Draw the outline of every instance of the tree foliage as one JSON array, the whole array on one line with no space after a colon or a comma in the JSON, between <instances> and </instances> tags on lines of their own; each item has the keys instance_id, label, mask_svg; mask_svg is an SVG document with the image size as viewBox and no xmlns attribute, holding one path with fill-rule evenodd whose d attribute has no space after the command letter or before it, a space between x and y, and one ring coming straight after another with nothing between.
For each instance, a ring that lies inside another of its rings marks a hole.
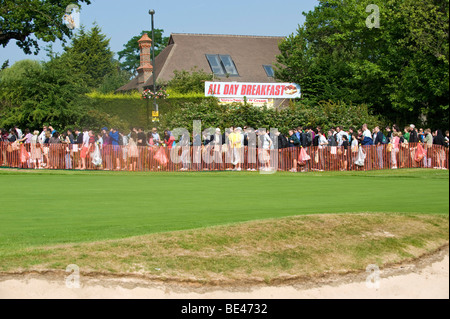
<instances>
[{"instance_id":1,"label":"tree foliage","mask_svg":"<svg viewBox=\"0 0 450 319\"><path fill-rule=\"evenodd\" d=\"M58 39L63 41L72 36L72 32L63 22L63 17L66 12L66 7L71 4L81 5L83 3L88 5L92 2L88 0L0 0L0 44L4 47L12 40L16 40L16 44L27 54L31 54L34 49L34 54L38 54L39 50L38 40L46 42L53 42Z\"/></svg>"},{"instance_id":2,"label":"tree foliage","mask_svg":"<svg viewBox=\"0 0 450 319\"><path fill-rule=\"evenodd\" d=\"M113 74L117 71L118 63L113 59L114 53L110 50L109 41L98 26L94 25L87 33L84 28L80 29L73 38L70 45L64 48L65 52L60 57L61 61L71 73L76 73L83 77L88 87L96 88L101 85L105 77Z\"/></svg>"},{"instance_id":3,"label":"tree foliage","mask_svg":"<svg viewBox=\"0 0 450 319\"><path fill-rule=\"evenodd\" d=\"M366 105L357 105L341 102L335 103L331 101L323 101L315 105L306 105L301 103L295 104L288 108L280 110L272 109L265 107L255 107L249 104L242 104L224 105L218 104L216 99L212 98L206 98L199 102L187 102L170 109L167 113L162 115L161 124L162 128L173 128L180 127L192 130L194 120L201 120L203 129L210 127L218 127L223 129L232 126L240 126L242 127L246 125L255 129L262 128L276 128L282 133L287 134L288 130L300 126L320 126L325 129L341 125L348 129L350 126L359 127L366 123L371 127L385 124L384 119L379 116L372 114Z\"/></svg>"},{"instance_id":4,"label":"tree foliage","mask_svg":"<svg viewBox=\"0 0 450 319\"><path fill-rule=\"evenodd\" d=\"M105 92L111 92L128 81L130 75L120 69L118 61L113 59L113 54L109 48L109 40L103 35L98 27L94 26L88 33L82 28L73 38L70 44L60 56L50 52L50 61L44 63L30 60L19 61L10 67L0 71L0 126L6 126L19 125L23 127L38 128L45 123L50 123L58 129L96 123L109 117L106 113L102 113L84 104L83 95L95 89Z\"/></svg>"},{"instance_id":5,"label":"tree foliage","mask_svg":"<svg viewBox=\"0 0 450 319\"><path fill-rule=\"evenodd\" d=\"M374 1L367 0L320 0L315 10L305 13L306 21L304 25L299 27L296 34L289 35L280 45L281 54L277 58L278 64L276 75L280 80L297 82L302 86L303 98L317 102L323 100L340 100L367 104L377 113L382 114L399 123L418 122L421 117L425 116L429 125L448 127L449 83L449 46L448 39L449 1L423 0L384 0L376 2L380 10L380 28L367 28L366 21L369 15L365 8Z\"/></svg>"},{"instance_id":6,"label":"tree foliage","mask_svg":"<svg viewBox=\"0 0 450 319\"><path fill-rule=\"evenodd\" d=\"M197 93L204 93L205 81L213 81L213 74L205 72L196 68L192 68L190 71L182 70L181 71L177 70L174 71L174 75L171 80L167 82L167 89L173 92L182 94Z\"/></svg>"}]
</instances>

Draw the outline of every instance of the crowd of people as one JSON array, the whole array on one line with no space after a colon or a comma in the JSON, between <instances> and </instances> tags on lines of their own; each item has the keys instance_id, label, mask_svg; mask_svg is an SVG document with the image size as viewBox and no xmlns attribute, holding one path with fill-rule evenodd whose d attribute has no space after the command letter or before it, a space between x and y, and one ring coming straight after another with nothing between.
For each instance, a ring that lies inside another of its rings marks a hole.
<instances>
[{"instance_id":1,"label":"crowd of people","mask_svg":"<svg viewBox=\"0 0 450 319\"><path fill-rule=\"evenodd\" d=\"M255 130L246 126L225 128L224 132L219 128L205 130L204 132L190 134L186 130L173 134L168 128L161 136L156 128L146 132L141 128L131 128L129 132L123 133L117 129L104 127L98 133L88 129L67 130L61 134L51 126L43 126L41 131L14 127L9 130L0 129L1 154L0 165L7 166L41 169L75 169L82 170L91 169L114 170L154 170L167 169L168 164L178 170L245 170L249 171L279 169L293 172L311 170L347 170L362 167L372 169L414 167L437 168L444 169L448 168L447 157L449 141L449 131L444 134L439 130L417 128L412 124L401 129L396 124L382 129L377 125L371 131L365 123L360 129L351 127L346 130L341 126L331 128L325 131L320 127L301 127L293 128L285 135L275 130L270 132L265 129ZM179 160L173 164L173 152Z\"/></svg>"}]
</instances>

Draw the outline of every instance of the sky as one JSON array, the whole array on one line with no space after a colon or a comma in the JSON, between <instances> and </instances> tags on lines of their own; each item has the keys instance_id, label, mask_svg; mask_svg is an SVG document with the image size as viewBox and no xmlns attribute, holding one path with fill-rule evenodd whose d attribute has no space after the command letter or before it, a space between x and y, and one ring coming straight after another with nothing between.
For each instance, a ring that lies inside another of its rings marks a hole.
<instances>
[{"instance_id":1,"label":"sky","mask_svg":"<svg viewBox=\"0 0 450 319\"><path fill-rule=\"evenodd\" d=\"M230 34L235 35L286 36L296 32L298 26L303 24L305 20L302 12L312 11L317 4L319 0L285 0L281 1L269 0L228 0L224 1L186 0L92 0L92 4L81 6L80 19L82 25L89 29L94 23L98 24L102 31L110 40L110 49L116 53L122 50L125 43L143 30L151 30L151 17L148 12L151 8L155 10L154 21L154 28L164 29L164 36L168 36L172 33ZM47 60L44 48L48 43L40 42L41 52L37 55L25 55L12 39L5 48L0 47L0 64L9 59L11 66L14 62L24 59ZM53 51L62 52L61 42L57 40L53 45Z\"/></svg>"}]
</instances>

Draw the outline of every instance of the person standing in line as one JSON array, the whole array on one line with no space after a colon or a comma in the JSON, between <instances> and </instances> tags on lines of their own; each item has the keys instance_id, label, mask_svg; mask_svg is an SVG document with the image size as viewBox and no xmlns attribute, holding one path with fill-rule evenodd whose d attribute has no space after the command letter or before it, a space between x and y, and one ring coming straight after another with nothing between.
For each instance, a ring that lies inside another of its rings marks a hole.
<instances>
[{"instance_id":1,"label":"person standing in line","mask_svg":"<svg viewBox=\"0 0 450 319\"><path fill-rule=\"evenodd\" d=\"M242 142L241 129L242 128L238 127L233 131L235 132L231 133L229 137L231 149L233 154L232 165L234 166L233 170L236 171L241 171L241 152Z\"/></svg>"},{"instance_id":2,"label":"person standing in line","mask_svg":"<svg viewBox=\"0 0 450 319\"><path fill-rule=\"evenodd\" d=\"M159 134L158 133L157 128L152 128L152 134L153 142L155 146L159 146L161 142L161 139Z\"/></svg>"},{"instance_id":3,"label":"person standing in line","mask_svg":"<svg viewBox=\"0 0 450 319\"><path fill-rule=\"evenodd\" d=\"M146 142L146 136L144 131L143 128L139 127L138 129L137 140L137 144L139 151L138 166L138 170L142 171L144 168L146 160L146 149L145 147L147 143Z\"/></svg>"},{"instance_id":4,"label":"person standing in line","mask_svg":"<svg viewBox=\"0 0 450 319\"><path fill-rule=\"evenodd\" d=\"M129 159L130 164L129 165L129 170L132 171L136 171L137 166L137 162L139 154L138 148L137 145L137 141L138 137L136 132L132 131L129 139L128 140L128 147L127 145L128 150L127 152Z\"/></svg>"},{"instance_id":5,"label":"person standing in line","mask_svg":"<svg viewBox=\"0 0 450 319\"><path fill-rule=\"evenodd\" d=\"M318 149L319 167L319 171L323 171L325 163L324 164L325 159L324 152L324 148L328 146L328 141L324 135L322 131L318 131Z\"/></svg>"},{"instance_id":6,"label":"person standing in line","mask_svg":"<svg viewBox=\"0 0 450 319\"><path fill-rule=\"evenodd\" d=\"M66 144L65 153L65 169L70 169L70 171L73 167L73 151L74 137L71 130L70 129L66 131L66 136L64 142Z\"/></svg>"},{"instance_id":7,"label":"person standing in line","mask_svg":"<svg viewBox=\"0 0 450 319\"><path fill-rule=\"evenodd\" d=\"M425 168L431 168L432 164L432 160L431 155L433 147L433 137L430 128L426 128L424 132L425 136L423 141L424 145L425 155L423 159L423 163Z\"/></svg>"},{"instance_id":8,"label":"person standing in line","mask_svg":"<svg viewBox=\"0 0 450 319\"><path fill-rule=\"evenodd\" d=\"M348 130L348 136L347 134L349 143L351 145L353 141L355 131L354 127L350 127Z\"/></svg>"},{"instance_id":9,"label":"person standing in line","mask_svg":"<svg viewBox=\"0 0 450 319\"><path fill-rule=\"evenodd\" d=\"M290 172L297 172L298 160L298 150L301 145L301 143L296 134L294 129L290 129L292 130L289 130L289 136L288 140L289 144L289 152L288 150L290 164L291 162L293 166L290 170Z\"/></svg>"},{"instance_id":10,"label":"person standing in line","mask_svg":"<svg viewBox=\"0 0 450 319\"><path fill-rule=\"evenodd\" d=\"M337 157L337 146L338 146L335 135L337 135L332 131L334 130L329 130L328 133L328 139L327 139L329 147L326 149L325 156L327 159L326 163L330 164L330 169L334 171L337 167L335 166L338 164Z\"/></svg>"},{"instance_id":11,"label":"person standing in line","mask_svg":"<svg viewBox=\"0 0 450 319\"><path fill-rule=\"evenodd\" d=\"M341 146L343 149L343 166L342 170L348 170L348 167L349 159L351 160L350 155L351 157L349 150L349 143L347 135L342 135L342 146Z\"/></svg>"},{"instance_id":12,"label":"person standing in line","mask_svg":"<svg viewBox=\"0 0 450 319\"><path fill-rule=\"evenodd\" d=\"M300 147L302 144L301 136L303 128L299 126L299 128L298 126L295 130L294 128L294 133L299 141L300 141Z\"/></svg>"},{"instance_id":13,"label":"person standing in line","mask_svg":"<svg viewBox=\"0 0 450 319\"><path fill-rule=\"evenodd\" d=\"M211 140L210 144L213 149L214 158L213 165L213 169L217 171L218 170L223 170L222 163L223 165L222 156L222 133L220 128L216 128L215 130L215 134L211 136Z\"/></svg>"},{"instance_id":14,"label":"person standing in line","mask_svg":"<svg viewBox=\"0 0 450 319\"><path fill-rule=\"evenodd\" d=\"M21 129L17 126L14 126L14 128L17 134L17 136L19 140L23 138L23 134Z\"/></svg>"},{"instance_id":15,"label":"person standing in line","mask_svg":"<svg viewBox=\"0 0 450 319\"><path fill-rule=\"evenodd\" d=\"M39 142L41 145L44 144L45 138L46 140L45 134L46 136L46 132L48 128L45 124L43 127L43 129L39 136Z\"/></svg>"},{"instance_id":16,"label":"person standing in line","mask_svg":"<svg viewBox=\"0 0 450 319\"><path fill-rule=\"evenodd\" d=\"M39 131L35 130L37 131L34 131L34 136L32 137L30 147L31 145L31 162L34 167L34 169L36 169L43 168L39 165L43 163L40 163L42 156L42 150L41 145L39 142Z\"/></svg>"},{"instance_id":17,"label":"person standing in line","mask_svg":"<svg viewBox=\"0 0 450 319\"><path fill-rule=\"evenodd\" d=\"M352 167L357 159L359 148L360 141L359 141L357 132L353 132L352 134L351 151L351 157L350 161L352 165Z\"/></svg>"},{"instance_id":18,"label":"person standing in line","mask_svg":"<svg viewBox=\"0 0 450 319\"><path fill-rule=\"evenodd\" d=\"M446 169L445 166L445 148L444 150L445 144L445 139L443 135L442 134L441 130L435 130L433 143L435 146L435 150L437 157L437 162L438 166L435 168L440 169Z\"/></svg>"},{"instance_id":19,"label":"person standing in line","mask_svg":"<svg viewBox=\"0 0 450 319\"><path fill-rule=\"evenodd\" d=\"M99 139L99 146L101 150L102 154L102 157L104 164L103 166L105 170L112 170L114 169L113 158L114 154L113 153L112 139L110 135L111 131L110 132L106 129L102 130L103 134L101 136L101 142Z\"/></svg>"},{"instance_id":20,"label":"person standing in line","mask_svg":"<svg viewBox=\"0 0 450 319\"><path fill-rule=\"evenodd\" d=\"M398 155L400 148L400 135L401 133L397 131L398 132L393 132L392 138L391 141L392 148L391 151L391 159L392 169L397 169L398 167L397 155Z\"/></svg>"},{"instance_id":21,"label":"person standing in line","mask_svg":"<svg viewBox=\"0 0 450 319\"><path fill-rule=\"evenodd\" d=\"M414 124L411 124L410 127L409 132L410 130L409 143L418 143L419 141L419 139L417 131Z\"/></svg>"},{"instance_id":22,"label":"person standing in line","mask_svg":"<svg viewBox=\"0 0 450 319\"><path fill-rule=\"evenodd\" d=\"M409 144L410 134L410 128L411 127L407 126L404 128L403 137Z\"/></svg>"},{"instance_id":23,"label":"person standing in line","mask_svg":"<svg viewBox=\"0 0 450 319\"><path fill-rule=\"evenodd\" d=\"M87 128L85 128L84 127L82 136L81 155L80 153L82 168L81 166L81 170L86 170L87 168L86 164L86 160L88 156L89 148L89 132Z\"/></svg>"},{"instance_id":24,"label":"person standing in line","mask_svg":"<svg viewBox=\"0 0 450 319\"><path fill-rule=\"evenodd\" d=\"M49 154L50 164L49 169L60 169L61 167L60 163L61 149L61 143L60 136L58 132L55 132L52 136L49 141Z\"/></svg>"},{"instance_id":25,"label":"person standing in line","mask_svg":"<svg viewBox=\"0 0 450 319\"><path fill-rule=\"evenodd\" d=\"M278 131L274 134L278 140L278 145L277 143L278 148L278 152L279 160L278 159L279 164L279 168L281 171L285 171L287 169L285 161L286 151L286 150L289 146L289 143L287 139L282 133Z\"/></svg>"},{"instance_id":26,"label":"person standing in line","mask_svg":"<svg viewBox=\"0 0 450 319\"><path fill-rule=\"evenodd\" d=\"M182 166L181 171L188 171L191 163L190 160L190 136L188 132L184 132L181 137L179 141L179 145L181 149L182 152L181 157ZM176 151L178 152L178 148Z\"/></svg>"},{"instance_id":27,"label":"person standing in line","mask_svg":"<svg viewBox=\"0 0 450 319\"><path fill-rule=\"evenodd\" d=\"M273 147L273 142L272 140L265 129L259 131L261 136L262 144L262 148L260 149L262 161L263 161L264 166L262 170L265 171L270 171L270 152L272 145Z\"/></svg>"},{"instance_id":28,"label":"person standing in line","mask_svg":"<svg viewBox=\"0 0 450 319\"><path fill-rule=\"evenodd\" d=\"M385 141L385 137L383 133L381 131L378 125L374 129L375 134L375 138L374 143L376 145L377 151L377 157L378 165L379 169L383 169L383 153L384 147L383 145Z\"/></svg>"},{"instance_id":29,"label":"person standing in line","mask_svg":"<svg viewBox=\"0 0 450 319\"><path fill-rule=\"evenodd\" d=\"M413 142L413 145L410 145L410 154L412 161L411 160L412 166L413 168L417 167L417 162L413 159L415 159L415 154L417 149L417 145L414 144L419 143L419 140L417 131L414 124L411 124L409 127L409 132L410 134L409 139L409 143L412 144Z\"/></svg>"},{"instance_id":30,"label":"person standing in line","mask_svg":"<svg viewBox=\"0 0 450 319\"><path fill-rule=\"evenodd\" d=\"M390 126L388 126L385 128L386 134L386 136L389 142L391 142L393 137L393 133Z\"/></svg>"},{"instance_id":31,"label":"person standing in line","mask_svg":"<svg viewBox=\"0 0 450 319\"><path fill-rule=\"evenodd\" d=\"M74 131L75 133L73 149L73 154L74 166L76 170L80 170L81 168L81 160L80 153L82 148L83 142L83 135L80 129L76 128Z\"/></svg>"},{"instance_id":32,"label":"person standing in line","mask_svg":"<svg viewBox=\"0 0 450 319\"><path fill-rule=\"evenodd\" d=\"M121 148L120 146L121 142L120 133L119 131L116 127L112 127L109 133L109 136L111 140L111 152L114 153L110 155L111 157L112 166L115 158L116 170L121 170Z\"/></svg>"}]
</instances>

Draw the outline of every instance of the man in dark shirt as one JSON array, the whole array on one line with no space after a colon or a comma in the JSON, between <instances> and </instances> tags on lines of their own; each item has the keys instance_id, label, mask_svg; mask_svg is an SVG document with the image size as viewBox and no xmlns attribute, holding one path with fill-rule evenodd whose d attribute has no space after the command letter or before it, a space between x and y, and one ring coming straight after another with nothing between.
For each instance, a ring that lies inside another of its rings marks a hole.
<instances>
[{"instance_id":1,"label":"man in dark shirt","mask_svg":"<svg viewBox=\"0 0 450 319\"><path fill-rule=\"evenodd\" d=\"M416 130L415 125L411 124L410 127L410 134L409 143L418 143L419 141L418 134Z\"/></svg>"},{"instance_id":2,"label":"man in dark shirt","mask_svg":"<svg viewBox=\"0 0 450 319\"><path fill-rule=\"evenodd\" d=\"M142 128L138 128L137 141L137 146L146 146L146 136Z\"/></svg>"},{"instance_id":3,"label":"man in dark shirt","mask_svg":"<svg viewBox=\"0 0 450 319\"><path fill-rule=\"evenodd\" d=\"M142 170L144 166L145 160L145 156L146 154L144 146L146 146L146 135L142 128L138 128L137 133L137 144L139 151L138 166L138 170Z\"/></svg>"},{"instance_id":4,"label":"man in dark shirt","mask_svg":"<svg viewBox=\"0 0 450 319\"><path fill-rule=\"evenodd\" d=\"M374 141L374 145L376 145L377 149L377 155L378 167L381 169L383 169L383 151L384 147L383 145L383 141L385 137L383 133L381 131L378 125L374 129L376 136Z\"/></svg>"},{"instance_id":5,"label":"man in dark shirt","mask_svg":"<svg viewBox=\"0 0 450 319\"><path fill-rule=\"evenodd\" d=\"M73 149L73 155L74 161L73 166L77 165L76 166L76 169L81 169L81 162L80 153L83 143L83 133L78 128L74 130L75 134L75 137Z\"/></svg>"},{"instance_id":6,"label":"man in dark shirt","mask_svg":"<svg viewBox=\"0 0 450 319\"><path fill-rule=\"evenodd\" d=\"M292 162L292 167L290 171L293 172L297 172L298 149L301 145L299 138L298 138L293 129L292 128L289 132L288 143L289 141L289 152L288 150L289 158L290 162Z\"/></svg>"},{"instance_id":7,"label":"man in dark shirt","mask_svg":"<svg viewBox=\"0 0 450 319\"><path fill-rule=\"evenodd\" d=\"M343 170L347 170L348 168L348 164L351 160L351 158L349 150L349 146L350 146L348 138L346 135L343 135L342 137L343 141L342 145L343 151L343 158L342 156L343 162Z\"/></svg>"}]
</instances>

